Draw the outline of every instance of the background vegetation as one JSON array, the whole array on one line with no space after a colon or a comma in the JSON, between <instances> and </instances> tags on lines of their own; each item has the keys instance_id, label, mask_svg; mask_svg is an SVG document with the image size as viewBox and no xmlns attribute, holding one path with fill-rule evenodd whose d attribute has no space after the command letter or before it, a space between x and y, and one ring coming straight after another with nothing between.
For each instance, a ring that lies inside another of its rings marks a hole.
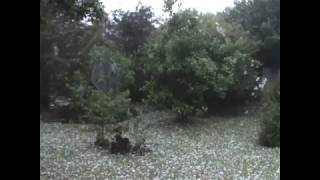
<instances>
[{"instance_id":1,"label":"background vegetation","mask_svg":"<svg viewBox=\"0 0 320 180\"><path fill-rule=\"evenodd\" d=\"M97 0L86 1L72 0L40 0L40 120L65 120L64 122L81 122L98 125L96 140L97 144L103 144L112 152L115 147L119 147L115 153L122 151L124 147L128 147L127 152L148 151L142 147L145 142L144 128L138 128L140 121L124 124L143 112L137 106L173 111L180 122L193 122L188 120L195 120L201 115L241 115L250 106L262 107L260 145L280 147L280 75L280 19L280 0L264 0L236 1L235 6L217 14L201 13L193 9L181 10L173 13L172 6L177 2L165 0L164 11L169 13L169 17L162 24L149 7L138 4L134 12L117 10L110 14L105 13L102 4ZM107 125L112 128L106 131L115 133L105 135ZM130 132L138 136L125 136Z\"/></svg>"}]
</instances>

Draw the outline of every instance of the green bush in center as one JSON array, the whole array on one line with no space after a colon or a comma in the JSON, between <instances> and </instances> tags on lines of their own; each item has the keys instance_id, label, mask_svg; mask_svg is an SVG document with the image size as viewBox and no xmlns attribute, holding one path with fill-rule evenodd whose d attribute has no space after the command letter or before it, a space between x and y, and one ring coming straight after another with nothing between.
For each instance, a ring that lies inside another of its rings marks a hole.
<instances>
[{"instance_id":1,"label":"green bush in center","mask_svg":"<svg viewBox=\"0 0 320 180\"><path fill-rule=\"evenodd\" d=\"M247 38L247 33L242 30L240 25L225 23L222 16L206 15L199 14L195 11L187 10L176 14L164 25L159 30L154 36L148 47L148 61L146 61L146 70L150 78L146 85L146 90L149 94L148 99L149 102L160 107L169 108L177 112L180 119L184 119L191 115L201 111L206 111L213 104L223 102L235 94L251 99L251 92L256 82L255 80L257 76L256 71L260 64L255 60L250 57L255 50L255 44Z\"/></svg>"}]
</instances>

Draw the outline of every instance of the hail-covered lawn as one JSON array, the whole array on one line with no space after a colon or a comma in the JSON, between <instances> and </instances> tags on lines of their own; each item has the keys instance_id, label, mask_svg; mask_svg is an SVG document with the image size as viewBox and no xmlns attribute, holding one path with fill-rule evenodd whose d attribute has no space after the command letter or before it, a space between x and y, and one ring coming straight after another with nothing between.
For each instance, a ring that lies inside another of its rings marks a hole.
<instances>
[{"instance_id":1,"label":"hail-covered lawn","mask_svg":"<svg viewBox=\"0 0 320 180\"><path fill-rule=\"evenodd\" d=\"M147 138L147 145L153 150L144 156L128 155L112 155L107 152L94 147L95 133L94 128L89 125L50 123L44 123L40 122L40 180L51 179L57 180L64 179L86 179L90 180L117 179L132 179L136 180L151 179L200 179L227 180L242 179L273 180L280 179L280 148L268 148L262 147L257 144L257 140L259 131L259 123L257 118L244 116L229 118L213 117L198 119L188 124L182 125L173 122L172 118L172 114L164 112L153 112L143 115L143 124L152 124L144 131Z\"/></svg>"}]
</instances>

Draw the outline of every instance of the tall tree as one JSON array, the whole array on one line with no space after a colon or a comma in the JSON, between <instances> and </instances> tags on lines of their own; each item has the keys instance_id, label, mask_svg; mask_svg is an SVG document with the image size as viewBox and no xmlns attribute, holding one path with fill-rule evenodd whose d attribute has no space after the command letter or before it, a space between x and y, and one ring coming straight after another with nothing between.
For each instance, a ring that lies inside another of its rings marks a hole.
<instances>
[{"instance_id":1,"label":"tall tree","mask_svg":"<svg viewBox=\"0 0 320 180\"><path fill-rule=\"evenodd\" d=\"M256 54L257 59L261 60L265 67L268 67L274 70L280 69L280 0L242 0L235 2L235 7L231 9L226 9L225 14L229 22L234 21L238 22L242 25L244 29L250 32L251 36L254 40L259 42L259 50Z\"/></svg>"},{"instance_id":2,"label":"tall tree","mask_svg":"<svg viewBox=\"0 0 320 180\"><path fill-rule=\"evenodd\" d=\"M49 107L51 94L59 94L61 90L66 90L64 88L68 78L68 74L72 74L74 69L85 67L81 65L84 58L95 42L102 33L104 29L104 14L102 4L97 0L86 1L74 0L40 0L40 106L46 109ZM93 25L89 27L88 22L91 22Z\"/></svg>"},{"instance_id":3,"label":"tall tree","mask_svg":"<svg viewBox=\"0 0 320 180\"><path fill-rule=\"evenodd\" d=\"M111 39L118 48L122 50L124 54L132 60L132 67L135 74L135 79L133 83L130 88L130 96L133 101L140 101L144 96L143 92L139 89L144 85L145 75L144 77L143 58L143 50L146 43L151 34L155 29L154 23L158 22L154 17L151 7L143 6L138 4L135 11L131 12L128 11L126 12L120 10L114 11L113 16L113 20L108 27L107 38Z\"/></svg>"},{"instance_id":4,"label":"tall tree","mask_svg":"<svg viewBox=\"0 0 320 180\"><path fill-rule=\"evenodd\" d=\"M109 31L107 35L112 40L116 42L119 47L123 50L126 55L140 54L151 33L155 29L154 24L156 21L150 7L138 5L135 11L131 12L129 11L125 12L121 10L114 11L113 16L113 22L109 26Z\"/></svg>"}]
</instances>

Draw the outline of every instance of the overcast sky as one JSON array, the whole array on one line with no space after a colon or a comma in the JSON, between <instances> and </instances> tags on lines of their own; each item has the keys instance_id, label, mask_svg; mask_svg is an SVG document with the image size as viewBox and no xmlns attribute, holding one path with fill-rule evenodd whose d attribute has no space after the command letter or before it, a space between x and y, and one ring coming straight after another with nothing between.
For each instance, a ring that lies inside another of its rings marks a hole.
<instances>
[{"instance_id":1,"label":"overcast sky","mask_svg":"<svg viewBox=\"0 0 320 180\"><path fill-rule=\"evenodd\" d=\"M215 13L221 11L222 11L227 7L232 7L234 2L234 0L180 0L177 2L181 1L182 3L181 9L193 8L201 12L208 12ZM139 0L101 0L103 3L107 12L109 12L112 10L119 9L133 11L138 3ZM162 10L163 6L164 5L163 0L140 0L143 5L147 5L152 7L153 11L156 15L157 16L161 16L163 12Z\"/></svg>"}]
</instances>

